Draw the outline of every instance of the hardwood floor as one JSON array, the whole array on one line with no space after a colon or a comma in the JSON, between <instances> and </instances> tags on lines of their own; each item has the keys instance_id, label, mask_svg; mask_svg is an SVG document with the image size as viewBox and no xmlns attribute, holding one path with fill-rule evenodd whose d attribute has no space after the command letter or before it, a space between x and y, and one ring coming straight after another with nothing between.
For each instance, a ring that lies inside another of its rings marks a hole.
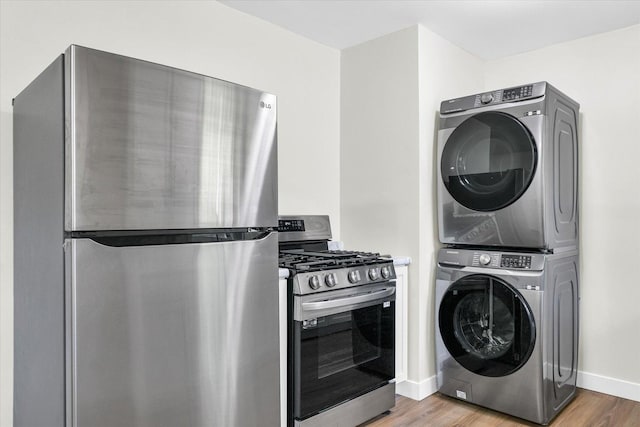
<instances>
[{"instance_id":1,"label":"hardwood floor","mask_svg":"<svg viewBox=\"0 0 640 427\"><path fill-rule=\"evenodd\" d=\"M419 402L400 396L396 396L396 406L392 409L390 414L378 417L360 427L420 427L424 426L433 427L461 427L465 426L486 427L537 426L538 425L497 412L441 395L436 393ZM576 397L552 422L549 426L560 427L640 427L640 402L620 398L579 388Z\"/></svg>"}]
</instances>

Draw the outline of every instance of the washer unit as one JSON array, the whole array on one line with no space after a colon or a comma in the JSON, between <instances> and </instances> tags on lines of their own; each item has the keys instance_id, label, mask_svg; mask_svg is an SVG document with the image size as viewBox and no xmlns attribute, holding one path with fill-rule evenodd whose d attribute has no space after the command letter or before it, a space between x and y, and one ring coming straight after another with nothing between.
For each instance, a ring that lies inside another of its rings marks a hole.
<instances>
[{"instance_id":1,"label":"washer unit","mask_svg":"<svg viewBox=\"0 0 640 427\"><path fill-rule=\"evenodd\" d=\"M576 386L578 339L578 251L565 251L559 254L528 253L446 248L439 251L436 281L436 345L437 379L439 391L444 394L537 423L546 424L574 397Z\"/></svg>"},{"instance_id":2,"label":"washer unit","mask_svg":"<svg viewBox=\"0 0 640 427\"><path fill-rule=\"evenodd\" d=\"M438 139L438 162L440 169L438 184L439 228L440 241L445 244L529 248L548 250L577 247L578 233L577 175L578 171L578 123L579 105L545 81L445 101L441 103Z\"/></svg>"}]
</instances>

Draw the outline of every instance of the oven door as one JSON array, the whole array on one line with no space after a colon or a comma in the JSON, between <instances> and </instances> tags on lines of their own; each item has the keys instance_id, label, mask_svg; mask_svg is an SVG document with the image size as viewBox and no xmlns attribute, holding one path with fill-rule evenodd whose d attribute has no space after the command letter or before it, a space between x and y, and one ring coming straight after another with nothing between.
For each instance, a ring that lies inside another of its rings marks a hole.
<instances>
[{"instance_id":1,"label":"oven door","mask_svg":"<svg viewBox=\"0 0 640 427\"><path fill-rule=\"evenodd\" d=\"M305 296L296 296L294 301L293 354L294 418L300 420L310 417L326 409L364 394L386 384L395 377L395 281Z\"/></svg>"}]
</instances>

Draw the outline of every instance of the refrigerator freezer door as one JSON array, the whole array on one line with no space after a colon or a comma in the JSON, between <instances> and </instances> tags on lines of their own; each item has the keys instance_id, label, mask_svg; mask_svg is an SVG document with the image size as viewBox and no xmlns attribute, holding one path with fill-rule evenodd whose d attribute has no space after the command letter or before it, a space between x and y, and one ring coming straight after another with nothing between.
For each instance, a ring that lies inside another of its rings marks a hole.
<instances>
[{"instance_id":1,"label":"refrigerator freezer door","mask_svg":"<svg viewBox=\"0 0 640 427\"><path fill-rule=\"evenodd\" d=\"M278 313L277 235L271 234L262 240L214 243L127 247L104 246L88 239L69 240L67 287L71 300L67 320L69 339L70 384L73 425L99 427L128 426L132 427L219 426L280 426Z\"/></svg>"},{"instance_id":2,"label":"refrigerator freezer door","mask_svg":"<svg viewBox=\"0 0 640 427\"><path fill-rule=\"evenodd\" d=\"M65 55L66 109L65 230L72 231L268 227L277 225L276 100L274 95L224 81L148 62L72 45Z\"/></svg>"}]
</instances>

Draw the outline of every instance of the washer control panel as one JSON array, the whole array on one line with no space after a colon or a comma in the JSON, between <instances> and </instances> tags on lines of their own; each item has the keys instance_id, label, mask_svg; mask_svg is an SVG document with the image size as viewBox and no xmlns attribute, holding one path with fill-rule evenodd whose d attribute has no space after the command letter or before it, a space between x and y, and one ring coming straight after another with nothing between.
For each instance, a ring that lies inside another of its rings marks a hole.
<instances>
[{"instance_id":1,"label":"washer control panel","mask_svg":"<svg viewBox=\"0 0 640 427\"><path fill-rule=\"evenodd\" d=\"M529 255L522 255L504 254L501 256L500 267L505 268L530 269L531 269L531 265L532 257Z\"/></svg>"},{"instance_id":2,"label":"washer control panel","mask_svg":"<svg viewBox=\"0 0 640 427\"><path fill-rule=\"evenodd\" d=\"M495 267L499 267L500 253L492 253L474 252L472 260L472 266Z\"/></svg>"},{"instance_id":3,"label":"washer control panel","mask_svg":"<svg viewBox=\"0 0 640 427\"><path fill-rule=\"evenodd\" d=\"M501 252L476 248L472 249L454 248L441 248L438 253L438 265L442 267L448 267L461 268L466 266L487 269L499 270L534 271L543 271L546 260L549 255L543 253L507 252Z\"/></svg>"}]
</instances>

